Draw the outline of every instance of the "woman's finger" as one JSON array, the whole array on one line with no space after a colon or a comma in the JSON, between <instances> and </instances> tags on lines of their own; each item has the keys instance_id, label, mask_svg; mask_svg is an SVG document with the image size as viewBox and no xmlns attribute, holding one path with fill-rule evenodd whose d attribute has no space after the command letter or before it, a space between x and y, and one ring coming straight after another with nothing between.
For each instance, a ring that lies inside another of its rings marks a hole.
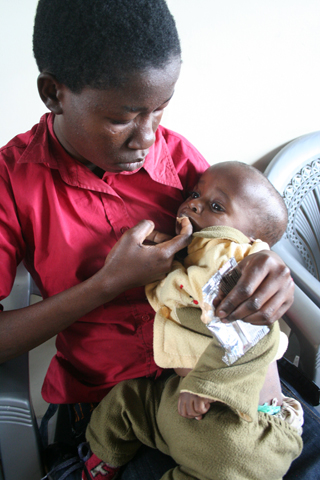
<instances>
[{"instance_id":1,"label":"woman's finger","mask_svg":"<svg viewBox=\"0 0 320 480\"><path fill-rule=\"evenodd\" d=\"M230 317L237 317L248 323L256 325L271 325L277 320L283 316L290 306L292 304L289 302L283 302L282 295L276 294L267 301L259 310L251 312L252 313L245 314L245 304L240 306L227 320L234 321Z\"/></svg>"},{"instance_id":2,"label":"woman's finger","mask_svg":"<svg viewBox=\"0 0 320 480\"><path fill-rule=\"evenodd\" d=\"M146 240L155 244L157 244L165 242L173 238L171 237L173 236L157 231L158 230L154 230L150 233L152 234L147 235L145 239Z\"/></svg>"},{"instance_id":3,"label":"woman's finger","mask_svg":"<svg viewBox=\"0 0 320 480\"><path fill-rule=\"evenodd\" d=\"M266 251L257 253L245 258L239 265L242 274L237 284L221 302L217 307L216 311L216 315L222 319L226 318L230 321L247 318L253 314L257 324L271 324L285 312L284 308L289 308L293 301L293 295L294 287L289 269L275 253Z\"/></svg>"}]
</instances>

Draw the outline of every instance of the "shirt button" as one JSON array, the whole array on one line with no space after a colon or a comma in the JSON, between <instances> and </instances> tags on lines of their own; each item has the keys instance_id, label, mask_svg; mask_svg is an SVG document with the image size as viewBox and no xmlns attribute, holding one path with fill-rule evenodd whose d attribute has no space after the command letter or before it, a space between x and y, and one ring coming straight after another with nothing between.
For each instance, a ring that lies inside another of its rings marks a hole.
<instances>
[{"instance_id":1,"label":"shirt button","mask_svg":"<svg viewBox=\"0 0 320 480\"><path fill-rule=\"evenodd\" d=\"M147 315L142 315L142 321L147 322L149 319L150 321L150 315L146 314Z\"/></svg>"},{"instance_id":2,"label":"shirt button","mask_svg":"<svg viewBox=\"0 0 320 480\"><path fill-rule=\"evenodd\" d=\"M120 231L123 235L130 227L126 226L122 226L124 227L121 227Z\"/></svg>"}]
</instances>

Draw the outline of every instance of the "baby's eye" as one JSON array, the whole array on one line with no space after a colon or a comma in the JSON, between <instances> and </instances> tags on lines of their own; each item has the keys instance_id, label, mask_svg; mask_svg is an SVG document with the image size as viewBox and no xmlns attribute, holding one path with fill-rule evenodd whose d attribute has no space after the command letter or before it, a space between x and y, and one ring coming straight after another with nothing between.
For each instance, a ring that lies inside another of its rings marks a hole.
<instances>
[{"instance_id":1,"label":"baby's eye","mask_svg":"<svg viewBox=\"0 0 320 480\"><path fill-rule=\"evenodd\" d=\"M199 198L200 195L196 192L190 192L190 198L196 199L194 198Z\"/></svg>"},{"instance_id":2,"label":"baby's eye","mask_svg":"<svg viewBox=\"0 0 320 480\"><path fill-rule=\"evenodd\" d=\"M211 204L212 211L213 210L217 212L223 212L224 210L219 204L214 202L214 203Z\"/></svg>"}]
</instances>

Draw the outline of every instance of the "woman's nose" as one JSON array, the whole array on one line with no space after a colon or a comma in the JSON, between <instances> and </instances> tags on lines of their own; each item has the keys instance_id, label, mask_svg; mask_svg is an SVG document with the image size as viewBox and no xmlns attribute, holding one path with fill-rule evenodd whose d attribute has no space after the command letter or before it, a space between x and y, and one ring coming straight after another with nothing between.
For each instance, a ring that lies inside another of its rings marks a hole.
<instances>
[{"instance_id":1,"label":"woman's nose","mask_svg":"<svg viewBox=\"0 0 320 480\"><path fill-rule=\"evenodd\" d=\"M145 116L142 116L136 120L136 123L133 131L128 143L128 148L135 150L147 150L152 146L155 141L155 132L158 126L158 122L154 121L153 115L149 115Z\"/></svg>"}]
</instances>

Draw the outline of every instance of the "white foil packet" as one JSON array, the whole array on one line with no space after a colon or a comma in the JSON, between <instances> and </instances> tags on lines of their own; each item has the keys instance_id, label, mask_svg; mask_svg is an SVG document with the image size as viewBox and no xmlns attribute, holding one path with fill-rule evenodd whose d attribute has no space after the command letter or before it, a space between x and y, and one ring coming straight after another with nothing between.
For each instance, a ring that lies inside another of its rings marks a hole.
<instances>
[{"instance_id":1,"label":"white foil packet","mask_svg":"<svg viewBox=\"0 0 320 480\"><path fill-rule=\"evenodd\" d=\"M270 331L267 326L259 326L250 324L241 320L237 320L230 323L222 323L219 317L214 316L215 310L213 306L213 301L218 294L220 288L226 295L234 287L241 275L241 273L237 266L236 260L232 257L216 274L212 276L202 289L203 295L203 309L201 319L206 325L210 332L215 335L224 349L225 353L222 359L227 365L231 365L243 355Z\"/></svg>"}]
</instances>

